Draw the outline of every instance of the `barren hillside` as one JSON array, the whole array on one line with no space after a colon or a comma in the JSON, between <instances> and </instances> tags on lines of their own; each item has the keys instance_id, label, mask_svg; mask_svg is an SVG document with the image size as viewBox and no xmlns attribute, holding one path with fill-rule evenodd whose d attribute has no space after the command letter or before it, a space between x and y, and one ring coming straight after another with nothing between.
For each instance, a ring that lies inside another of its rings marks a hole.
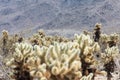
<instances>
[{"instance_id":1,"label":"barren hillside","mask_svg":"<svg viewBox=\"0 0 120 80\"><path fill-rule=\"evenodd\" d=\"M120 6L120 0L78 0L0 0L0 31L4 29L6 29L11 33L23 32L24 33L29 33L29 35L39 29L43 29L50 32L47 33L50 34L62 34L68 36L73 35L76 31L79 32L84 29L89 29L91 32L96 22L97 23L98 22L103 24L103 32L119 32L120 30L120 29L117 28L120 28ZM67 29L67 33L66 31Z\"/></svg>"}]
</instances>

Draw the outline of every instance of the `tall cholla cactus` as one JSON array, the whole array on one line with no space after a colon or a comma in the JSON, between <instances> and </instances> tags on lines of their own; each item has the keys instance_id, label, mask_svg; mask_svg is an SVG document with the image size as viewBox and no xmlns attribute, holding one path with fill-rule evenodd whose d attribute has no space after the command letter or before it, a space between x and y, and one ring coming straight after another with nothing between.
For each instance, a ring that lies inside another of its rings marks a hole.
<instances>
[{"instance_id":1,"label":"tall cholla cactus","mask_svg":"<svg viewBox=\"0 0 120 80\"><path fill-rule=\"evenodd\" d=\"M3 44L6 44L8 39L8 31L4 30L2 31L3 39Z\"/></svg>"},{"instance_id":2,"label":"tall cholla cactus","mask_svg":"<svg viewBox=\"0 0 120 80\"><path fill-rule=\"evenodd\" d=\"M92 69L91 70L93 69L89 67L93 66L96 67L98 62L94 57L95 53L99 52L100 51L100 47L98 43L99 42L94 42L90 37L90 35L86 34L79 34L81 35L75 34L75 38L74 42L77 42L79 44L79 48L81 52L81 54L79 55L81 59L82 65L82 75L84 76L85 75L89 75L87 74L92 73L88 71L88 68ZM93 74L96 72L92 72ZM85 79L87 80L86 77ZM82 79L84 80L84 78ZM87 72L89 73L86 73Z\"/></svg>"},{"instance_id":3,"label":"tall cholla cactus","mask_svg":"<svg viewBox=\"0 0 120 80\"><path fill-rule=\"evenodd\" d=\"M59 78L64 79L66 77L68 77L69 79L70 80L71 80L71 76L74 75L74 78L79 78L83 75L81 75L81 71L78 70L81 69L81 63L79 57L79 53L80 53L79 49L71 48L74 47L70 45L72 44L59 43L55 42L54 45L52 45L49 47L45 56L45 60L47 65L48 65L51 70L52 75L57 76L55 77L60 76L62 76ZM67 76L69 75L69 77ZM71 46L68 46L69 45Z\"/></svg>"},{"instance_id":4,"label":"tall cholla cactus","mask_svg":"<svg viewBox=\"0 0 120 80\"><path fill-rule=\"evenodd\" d=\"M2 50L4 55L6 55L8 52L8 31L4 30L2 32Z\"/></svg>"}]
</instances>

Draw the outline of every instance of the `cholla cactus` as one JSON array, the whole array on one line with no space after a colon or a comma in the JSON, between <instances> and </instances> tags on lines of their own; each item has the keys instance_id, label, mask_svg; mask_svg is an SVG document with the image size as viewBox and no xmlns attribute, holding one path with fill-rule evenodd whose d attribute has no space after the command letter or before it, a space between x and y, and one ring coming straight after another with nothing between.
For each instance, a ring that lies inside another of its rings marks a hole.
<instances>
[{"instance_id":1,"label":"cholla cactus","mask_svg":"<svg viewBox=\"0 0 120 80\"><path fill-rule=\"evenodd\" d=\"M15 45L14 45L17 41L18 43L20 39L18 35L17 34L13 36L14 35L9 36L8 31L4 30L1 32L3 33L2 37L2 41L0 41L1 45L2 46L0 46L2 50L3 56L7 57L15 52ZM2 43L1 44L1 42L2 42Z\"/></svg>"},{"instance_id":2,"label":"cholla cactus","mask_svg":"<svg viewBox=\"0 0 120 80\"><path fill-rule=\"evenodd\" d=\"M84 46L89 46L93 44L93 40L89 37L91 36L87 34L79 34L81 35L75 34L75 41L77 41L79 43L80 47L81 50L82 48L83 50Z\"/></svg>"},{"instance_id":3,"label":"cholla cactus","mask_svg":"<svg viewBox=\"0 0 120 80\"><path fill-rule=\"evenodd\" d=\"M47 72L46 68L46 64L42 64L38 65L33 67L32 66L30 70L30 74L33 78L37 78L39 79L46 78L44 79L48 80L47 77L46 75L45 77L46 72Z\"/></svg>"},{"instance_id":4,"label":"cholla cactus","mask_svg":"<svg viewBox=\"0 0 120 80\"><path fill-rule=\"evenodd\" d=\"M105 49L105 50L106 55L110 56L109 55L113 57L117 56L119 54L119 50L117 46L113 46L113 47Z\"/></svg>"},{"instance_id":5,"label":"cholla cactus","mask_svg":"<svg viewBox=\"0 0 120 80\"><path fill-rule=\"evenodd\" d=\"M79 35L77 34L75 34L75 38L72 40L63 37L57 36L46 36L43 31L39 31L38 33L31 37L28 41L30 40L31 43L27 42L29 43L20 42L22 43L17 43L14 45L15 49L11 59L8 61L7 61L6 65L7 65L14 69L13 72L15 76L14 78L17 80L22 78L24 80L31 80L35 79L40 80L67 80L65 79L72 80L91 80L95 72L91 73L90 72L86 75L83 74L85 68L87 70L88 68L92 69L92 67L96 69L96 66L100 66L97 64L99 63L96 59L95 57L96 53L100 53L101 48L99 44L102 43L100 42L106 43L111 40L115 40L116 42L119 40L119 36L116 34L107 35L105 34L101 34L101 39L98 44L98 42L94 42L94 41L87 32L85 32ZM106 64L110 62L114 57L116 57L119 52L119 50L117 46L113 46L115 47L109 47L106 49L105 50L105 54L101 54L102 60L106 61L105 62L104 64Z\"/></svg>"},{"instance_id":6,"label":"cholla cactus","mask_svg":"<svg viewBox=\"0 0 120 80\"><path fill-rule=\"evenodd\" d=\"M97 42L99 42L101 31L100 30L102 25L100 23L96 23L95 26L94 31L95 29L94 33L93 38L94 36L94 41Z\"/></svg>"},{"instance_id":7,"label":"cholla cactus","mask_svg":"<svg viewBox=\"0 0 120 80\"><path fill-rule=\"evenodd\" d=\"M119 34L115 33L111 34L110 35L110 40L117 42L118 42L120 38Z\"/></svg>"},{"instance_id":8,"label":"cholla cactus","mask_svg":"<svg viewBox=\"0 0 120 80\"><path fill-rule=\"evenodd\" d=\"M119 42L120 37L119 34L115 33L109 35L105 34L101 34L100 41L100 43L107 43L108 41L112 41Z\"/></svg>"},{"instance_id":9,"label":"cholla cactus","mask_svg":"<svg viewBox=\"0 0 120 80\"><path fill-rule=\"evenodd\" d=\"M107 76L108 80L112 79L111 78L110 75L111 77L111 72L114 72L115 66L114 58L117 56L118 56L119 52L119 50L117 46L112 46L114 47L107 47L109 48L105 49L105 53L103 53L101 54L102 60L102 61L104 64L104 68L107 73Z\"/></svg>"},{"instance_id":10,"label":"cholla cactus","mask_svg":"<svg viewBox=\"0 0 120 80\"><path fill-rule=\"evenodd\" d=\"M46 80L49 79L50 75L60 75L62 77L66 76L69 72L71 75L75 75L78 79L79 78L83 75L81 75L81 71L78 70L81 69L81 63L79 58L79 54L80 52L78 48L75 45L71 44L72 45L70 48L69 44L70 45L68 42L67 44L63 43L60 44L56 42L48 48L44 46L40 48L38 45L33 46L27 43L16 43L15 46L15 53L13 54L13 58L7 62L7 65L12 67L15 71L16 75L16 79L21 78L26 79L25 75L20 73L24 73L25 70L28 74L29 72L29 79L30 77L30 76L34 78L42 79L46 78ZM51 68L51 74L48 75L46 75L47 73L47 65L50 70ZM18 75L21 75L21 77L18 77ZM15 70L18 69L20 70Z\"/></svg>"},{"instance_id":11,"label":"cholla cactus","mask_svg":"<svg viewBox=\"0 0 120 80\"><path fill-rule=\"evenodd\" d=\"M81 54L79 55L81 59L82 65L82 75L86 75L88 74L84 72L89 71L87 69L91 67L89 66L94 66L96 68L98 61L96 60L94 56L95 54L96 53L100 51L100 47L98 43L99 42L94 42L93 39L90 38L90 35L86 34L81 34L80 36L76 34L75 36L75 40L74 40L76 43L77 41L80 47L79 48L81 52Z\"/></svg>"},{"instance_id":12,"label":"cholla cactus","mask_svg":"<svg viewBox=\"0 0 120 80\"><path fill-rule=\"evenodd\" d=\"M41 29L39 30L38 31L38 32L41 37L45 37L45 34L43 30Z\"/></svg>"},{"instance_id":13,"label":"cholla cactus","mask_svg":"<svg viewBox=\"0 0 120 80\"><path fill-rule=\"evenodd\" d=\"M94 73L90 73L88 76L84 76L79 80L92 80L93 74Z\"/></svg>"},{"instance_id":14,"label":"cholla cactus","mask_svg":"<svg viewBox=\"0 0 120 80\"><path fill-rule=\"evenodd\" d=\"M41 58L45 56L46 47L44 47L40 48L39 46L35 45L34 47L31 45L27 43L16 43L15 45L16 49L15 47L15 53L13 54L13 58L12 58L5 64L13 68L14 70L13 74L14 72L16 75L15 74L15 79L21 79L21 78L25 80L32 80L32 76L33 78L37 78L42 80L46 77L46 80L48 76L46 76L46 71L47 71L46 68L46 64L43 62L41 62L45 60L40 60L45 58ZM26 74L26 72L30 75L26 76L25 72Z\"/></svg>"},{"instance_id":15,"label":"cholla cactus","mask_svg":"<svg viewBox=\"0 0 120 80\"><path fill-rule=\"evenodd\" d=\"M34 34L33 36L29 38L29 40L32 44L33 45L45 46L49 47L48 46L52 44L53 40L53 37L49 36L45 36L45 34L43 30L39 30L38 33Z\"/></svg>"},{"instance_id":16,"label":"cholla cactus","mask_svg":"<svg viewBox=\"0 0 120 80\"><path fill-rule=\"evenodd\" d=\"M27 68L29 68L30 74L32 77L37 78L41 80L45 79L46 80L47 80L48 76L46 76L46 72L47 72L46 68L47 68L46 64L44 62L44 58L46 51L47 48L45 47L41 47L41 48L37 45L36 45L33 47L34 51L33 49L33 54L29 56L26 62Z\"/></svg>"},{"instance_id":17,"label":"cholla cactus","mask_svg":"<svg viewBox=\"0 0 120 80\"><path fill-rule=\"evenodd\" d=\"M29 55L30 56L32 53L32 46L30 44L22 43L16 43L15 46L16 46L15 51L13 55L13 58L12 58L5 64L13 68L14 70L14 72L13 72L15 75L15 79L27 79L31 80L30 77L29 72L28 72L26 67L25 62ZM25 76L26 75L28 76Z\"/></svg>"},{"instance_id":18,"label":"cholla cactus","mask_svg":"<svg viewBox=\"0 0 120 80\"><path fill-rule=\"evenodd\" d=\"M80 57L85 56L87 57L87 55L92 55L89 57L92 57L94 52L100 51L100 47L98 43L97 42L93 42L93 41L90 37L90 35L81 34L80 36L76 34L75 35L75 42L78 42L80 50L81 50L81 54L82 56Z\"/></svg>"},{"instance_id":19,"label":"cholla cactus","mask_svg":"<svg viewBox=\"0 0 120 80\"><path fill-rule=\"evenodd\" d=\"M105 34L101 34L100 41L102 43L107 43L110 39L109 35Z\"/></svg>"},{"instance_id":20,"label":"cholla cactus","mask_svg":"<svg viewBox=\"0 0 120 80\"><path fill-rule=\"evenodd\" d=\"M100 41L99 43L102 49L101 48L102 52L108 47L117 46L117 45L119 42L119 38L120 38L119 34L115 33L109 35L105 34L101 34Z\"/></svg>"},{"instance_id":21,"label":"cholla cactus","mask_svg":"<svg viewBox=\"0 0 120 80\"><path fill-rule=\"evenodd\" d=\"M82 72L78 70L81 69L81 63L79 57L79 53L80 53L79 49L76 49L69 46L68 46L67 42L66 44L64 43L59 43L55 42L54 45L52 45L48 48L45 58L46 63L49 67L51 69L51 73L56 76L60 75L62 79L63 77L64 79L64 76L68 77L67 76L68 73L72 75L76 75L78 77L79 75L79 79L82 75L80 73ZM70 43L69 45L71 45Z\"/></svg>"},{"instance_id":22,"label":"cholla cactus","mask_svg":"<svg viewBox=\"0 0 120 80\"><path fill-rule=\"evenodd\" d=\"M4 30L2 32L2 50L4 55L6 55L7 54L9 49L8 49L7 45L8 47L8 31Z\"/></svg>"},{"instance_id":23,"label":"cholla cactus","mask_svg":"<svg viewBox=\"0 0 120 80\"><path fill-rule=\"evenodd\" d=\"M4 30L2 32L3 38L8 39L8 31Z\"/></svg>"},{"instance_id":24,"label":"cholla cactus","mask_svg":"<svg viewBox=\"0 0 120 80\"><path fill-rule=\"evenodd\" d=\"M119 52L119 50L117 46L113 46L113 47L105 49L105 53L101 54L101 56L105 63L107 63L111 61L111 59L112 59L117 56L118 56Z\"/></svg>"}]
</instances>

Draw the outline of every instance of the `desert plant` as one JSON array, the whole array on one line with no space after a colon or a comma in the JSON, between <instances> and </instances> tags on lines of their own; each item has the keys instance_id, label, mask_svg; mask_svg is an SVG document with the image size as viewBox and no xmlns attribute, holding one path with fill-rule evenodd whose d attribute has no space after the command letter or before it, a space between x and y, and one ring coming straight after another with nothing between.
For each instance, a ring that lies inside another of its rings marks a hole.
<instances>
[{"instance_id":1,"label":"desert plant","mask_svg":"<svg viewBox=\"0 0 120 80\"><path fill-rule=\"evenodd\" d=\"M19 40L20 38L18 36L10 37L2 37L8 40L9 46L13 47L12 53L13 53L11 57L8 57L8 60L6 60L6 65L12 68L11 77L15 79L16 80L35 80L33 79L42 80L92 80L96 73L101 74L103 73L101 71L97 72L98 71L96 66L100 66L98 65L102 62L105 65L112 61L113 61L114 57L115 57L119 54L119 50L117 46L107 47L102 50L101 49L102 46L104 46L104 43L108 44L108 41L113 40L117 42L119 41L119 36L116 34L107 35L105 34L101 34L101 38L100 38L99 42L95 42L93 38L91 38L89 34L85 31L79 35L77 34L74 35L74 39L69 39L64 37L56 36L48 36L42 31L40 31L36 34L35 34L27 40L23 41L20 40L20 43ZM100 56L98 57L102 60L100 61L99 62L95 56L98 53ZM10 51L10 47L6 48ZM4 33L4 35L7 34L8 36L8 33ZM14 43L13 45L10 43ZM100 44L102 43L103 45Z\"/></svg>"}]
</instances>

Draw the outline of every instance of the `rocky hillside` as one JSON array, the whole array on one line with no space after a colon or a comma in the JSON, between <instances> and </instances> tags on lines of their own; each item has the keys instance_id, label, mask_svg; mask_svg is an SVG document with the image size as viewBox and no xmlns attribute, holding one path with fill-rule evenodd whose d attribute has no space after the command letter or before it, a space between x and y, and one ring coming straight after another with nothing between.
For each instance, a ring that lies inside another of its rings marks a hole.
<instances>
[{"instance_id":1,"label":"rocky hillside","mask_svg":"<svg viewBox=\"0 0 120 80\"><path fill-rule=\"evenodd\" d=\"M120 6L120 0L78 0L0 0L0 31L4 30L2 29L6 29L11 33L16 33L20 32L21 34L28 33L29 35L39 29L43 29L47 31L49 35L50 34L60 34L64 35L69 36L73 35L75 32L78 33L84 29L86 29L92 31L95 24L96 23L98 22L103 24L103 28L102 28L104 32L115 32L115 31L119 32L120 30ZM114 26L114 29L110 29L113 28Z\"/></svg>"}]
</instances>

